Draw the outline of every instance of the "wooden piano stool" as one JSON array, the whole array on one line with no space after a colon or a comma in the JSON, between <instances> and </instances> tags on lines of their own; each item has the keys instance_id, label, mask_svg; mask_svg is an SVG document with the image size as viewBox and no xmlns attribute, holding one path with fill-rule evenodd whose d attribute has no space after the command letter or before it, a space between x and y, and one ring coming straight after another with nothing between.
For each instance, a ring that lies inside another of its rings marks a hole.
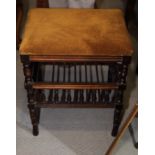
<instances>
[{"instance_id":1,"label":"wooden piano stool","mask_svg":"<svg viewBox=\"0 0 155 155\"><path fill-rule=\"evenodd\" d=\"M28 102L28 106L33 127L33 135L38 135L39 132L38 127L41 108L58 108L62 107L73 108L114 108L114 115L112 135L116 136L122 118L123 98L123 93L126 87L126 79L128 68L133 51L129 35L125 25L124 18L122 11L118 9L61 9L37 8L29 11L22 42L20 46L20 54L23 65L25 78L25 89L27 90ZM44 72L47 65L51 67L48 71L48 79L44 77Z\"/></svg>"}]
</instances>

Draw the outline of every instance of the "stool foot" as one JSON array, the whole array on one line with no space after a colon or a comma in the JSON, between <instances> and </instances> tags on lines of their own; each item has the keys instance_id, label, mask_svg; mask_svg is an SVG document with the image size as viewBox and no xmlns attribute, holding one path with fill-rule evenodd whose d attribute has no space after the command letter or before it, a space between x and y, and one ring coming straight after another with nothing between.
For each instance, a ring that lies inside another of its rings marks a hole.
<instances>
[{"instance_id":1,"label":"stool foot","mask_svg":"<svg viewBox=\"0 0 155 155\"><path fill-rule=\"evenodd\" d=\"M121 105L116 105L114 113L114 118L113 125L112 134L111 135L115 137L117 134L119 129L119 125L120 126L123 115L123 111L122 113L123 106Z\"/></svg>"},{"instance_id":2,"label":"stool foot","mask_svg":"<svg viewBox=\"0 0 155 155\"><path fill-rule=\"evenodd\" d=\"M33 136L38 136L39 132L38 125L33 125Z\"/></svg>"},{"instance_id":3,"label":"stool foot","mask_svg":"<svg viewBox=\"0 0 155 155\"><path fill-rule=\"evenodd\" d=\"M29 112L30 112L30 116L33 128L33 135L36 136L39 134L38 125L40 113L40 109L35 107L33 104L28 104Z\"/></svg>"},{"instance_id":4,"label":"stool foot","mask_svg":"<svg viewBox=\"0 0 155 155\"><path fill-rule=\"evenodd\" d=\"M137 150L138 148L138 142L134 145Z\"/></svg>"},{"instance_id":5,"label":"stool foot","mask_svg":"<svg viewBox=\"0 0 155 155\"><path fill-rule=\"evenodd\" d=\"M117 135L119 126L114 126L112 130L111 136L112 135L113 137L117 137L115 136Z\"/></svg>"}]
</instances>

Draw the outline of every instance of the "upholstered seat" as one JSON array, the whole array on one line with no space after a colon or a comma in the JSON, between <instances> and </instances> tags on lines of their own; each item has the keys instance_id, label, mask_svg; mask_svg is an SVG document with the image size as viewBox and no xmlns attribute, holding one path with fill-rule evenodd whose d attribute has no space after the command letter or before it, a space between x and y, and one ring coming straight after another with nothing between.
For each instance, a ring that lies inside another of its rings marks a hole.
<instances>
[{"instance_id":1,"label":"upholstered seat","mask_svg":"<svg viewBox=\"0 0 155 155\"><path fill-rule=\"evenodd\" d=\"M51 9L47 8L43 9L37 8L29 11L27 22L26 24L22 42L20 48L20 54L23 55L75 55L84 55L121 56L129 56L133 53L131 42L126 28L122 11L118 9Z\"/></svg>"}]
</instances>

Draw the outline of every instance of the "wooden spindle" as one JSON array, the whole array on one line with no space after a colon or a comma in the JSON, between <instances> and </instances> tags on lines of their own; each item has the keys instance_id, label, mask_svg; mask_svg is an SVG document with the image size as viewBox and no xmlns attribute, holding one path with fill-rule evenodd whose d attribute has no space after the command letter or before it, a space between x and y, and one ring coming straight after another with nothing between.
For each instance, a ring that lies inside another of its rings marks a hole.
<instances>
[{"instance_id":1,"label":"wooden spindle","mask_svg":"<svg viewBox=\"0 0 155 155\"><path fill-rule=\"evenodd\" d=\"M54 101L55 103L59 102L58 89L55 90ZM58 66L57 71L57 75L56 82L59 83L59 79L60 75L59 77L60 73L60 66L58 64L57 68Z\"/></svg>"},{"instance_id":2,"label":"wooden spindle","mask_svg":"<svg viewBox=\"0 0 155 155\"><path fill-rule=\"evenodd\" d=\"M54 83L54 79L55 69L55 64L53 64L52 67L52 74L51 79L52 83ZM49 96L48 100L51 102L53 102L53 95L54 91L53 93L54 90L50 90Z\"/></svg>"},{"instance_id":3,"label":"wooden spindle","mask_svg":"<svg viewBox=\"0 0 155 155\"><path fill-rule=\"evenodd\" d=\"M100 83L99 78L99 76L98 65L94 65L96 66L96 71L97 83ZM96 94L98 97L98 101L96 102L100 102L100 98L101 94L100 96L100 91L99 88L96 92ZM96 99L97 101L97 98Z\"/></svg>"},{"instance_id":4,"label":"wooden spindle","mask_svg":"<svg viewBox=\"0 0 155 155\"><path fill-rule=\"evenodd\" d=\"M67 92L67 102L70 103L71 103L71 90L68 89ZM70 70L70 68L71 70L70 65L68 65L68 83L72 82L71 81L71 77Z\"/></svg>"},{"instance_id":5,"label":"wooden spindle","mask_svg":"<svg viewBox=\"0 0 155 155\"><path fill-rule=\"evenodd\" d=\"M93 102L93 94L92 90L89 90L89 96L88 94L89 99L88 100L89 102ZM92 73L91 66L92 65L89 65L89 69L90 77L90 83L94 82L93 81Z\"/></svg>"},{"instance_id":6,"label":"wooden spindle","mask_svg":"<svg viewBox=\"0 0 155 155\"><path fill-rule=\"evenodd\" d=\"M92 92L92 102L95 103L96 101L96 90L91 90ZM93 83L93 66L91 64L91 83Z\"/></svg>"},{"instance_id":7,"label":"wooden spindle","mask_svg":"<svg viewBox=\"0 0 155 155\"><path fill-rule=\"evenodd\" d=\"M77 68L76 70L77 67L75 63L74 68L74 82L77 83ZM78 90L74 90L74 102L77 103L78 101Z\"/></svg>"},{"instance_id":8,"label":"wooden spindle","mask_svg":"<svg viewBox=\"0 0 155 155\"><path fill-rule=\"evenodd\" d=\"M104 90L101 90L100 101L100 102L104 102L105 92ZM104 76L104 72L102 64L101 67L101 71L102 83L105 83Z\"/></svg>"},{"instance_id":9,"label":"wooden spindle","mask_svg":"<svg viewBox=\"0 0 155 155\"><path fill-rule=\"evenodd\" d=\"M36 97L35 97L38 102L43 102L45 99L46 98L44 92L43 94L43 90L39 89L40 90L36 91ZM37 66L36 79L36 81L42 81L42 75L41 70L41 66L38 62Z\"/></svg>"},{"instance_id":10,"label":"wooden spindle","mask_svg":"<svg viewBox=\"0 0 155 155\"><path fill-rule=\"evenodd\" d=\"M62 91L61 102L63 102L61 103L66 102L66 90L64 88ZM65 79L66 75L65 63L63 67L64 68L63 73L63 83L65 83L66 77Z\"/></svg>"},{"instance_id":11,"label":"wooden spindle","mask_svg":"<svg viewBox=\"0 0 155 155\"><path fill-rule=\"evenodd\" d=\"M85 64L85 82L88 83L88 79L87 70L87 64ZM86 102L88 102L89 98L89 90L86 90Z\"/></svg>"},{"instance_id":12,"label":"wooden spindle","mask_svg":"<svg viewBox=\"0 0 155 155\"><path fill-rule=\"evenodd\" d=\"M79 99L82 104L84 101L84 96L82 88L80 91L80 98ZM80 64L79 69L79 75L80 83L82 83L82 69L81 68L82 66Z\"/></svg>"}]
</instances>

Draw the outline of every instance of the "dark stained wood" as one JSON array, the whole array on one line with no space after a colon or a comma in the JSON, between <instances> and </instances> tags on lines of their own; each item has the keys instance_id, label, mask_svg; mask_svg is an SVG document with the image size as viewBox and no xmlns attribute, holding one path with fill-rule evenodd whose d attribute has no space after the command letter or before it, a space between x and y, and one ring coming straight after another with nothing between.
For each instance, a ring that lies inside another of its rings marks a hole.
<instances>
[{"instance_id":1,"label":"dark stained wood","mask_svg":"<svg viewBox=\"0 0 155 155\"><path fill-rule=\"evenodd\" d=\"M27 63L31 62L30 61L29 56L27 55L20 55L21 62L24 64Z\"/></svg>"},{"instance_id":2,"label":"dark stained wood","mask_svg":"<svg viewBox=\"0 0 155 155\"><path fill-rule=\"evenodd\" d=\"M91 104L93 103L87 104L83 104L75 103L67 104L63 103L59 104L51 104L47 102L48 103L39 103L35 105L36 107L45 108L114 108L114 104L99 104L101 103L95 104Z\"/></svg>"},{"instance_id":3,"label":"dark stained wood","mask_svg":"<svg viewBox=\"0 0 155 155\"><path fill-rule=\"evenodd\" d=\"M118 65L118 74L117 81L118 81L120 86L118 92L117 90L115 96L116 107L115 105L114 118L113 125L112 136L116 136L121 122L123 115L122 111L123 109L123 96L124 90L126 87L126 78L128 70L128 64L130 61L131 60L127 57L125 58L123 58L123 63Z\"/></svg>"},{"instance_id":4,"label":"dark stained wood","mask_svg":"<svg viewBox=\"0 0 155 155\"><path fill-rule=\"evenodd\" d=\"M38 126L39 120L39 115L38 110L34 105L33 103L29 103L28 106L30 114L31 121L33 126L33 135L36 136L39 134Z\"/></svg>"},{"instance_id":5,"label":"dark stained wood","mask_svg":"<svg viewBox=\"0 0 155 155\"><path fill-rule=\"evenodd\" d=\"M37 0L37 7L40 8L49 8L49 4L48 0Z\"/></svg>"},{"instance_id":6,"label":"dark stained wood","mask_svg":"<svg viewBox=\"0 0 155 155\"><path fill-rule=\"evenodd\" d=\"M51 82L54 83L54 77L55 65L53 63L52 69L52 73ZM49 101L52 101L53 100L53 96L54 90L50 90L49 99Z\"/></svg>"},{"instance_id":7,"label":"dark stained wood","mask_svg":"<svg viewBox=\"0 0 155 155\"><path fill-rule=\"evenodd\" d=\"M23 17L23 4L18 0L16 0L16 49L19 49L19 46L21 42L20 32L21 30L21 25Z\"/></svg>"},{"instance_id":8,"label":"dark stained wood","mask_svg":"<svg viewBox=\"0 0 155 155\"><path fill-rule=\"evenodd\" d=\"M28 60L25 58L24 60L24 57L22 57L23 63L24 61L23 65L23 69L25 77L25 87L27 91L28 103L29 103L28 106L30 114L31 121L33 126L33 135L36 136L37 136L39 132L38 130L39 114L40 113L38 109L36 109L34 105L35 103L34 90L32 88L32 67L31 62L25 60Z\"/></svg>"},{"instance_id":9,"label":"dark stained wood","mask_svg":"<svg viewBox=\"0 0 155 155\"><path fill-rule=\"evenodd\" d=\"M128 24L132 17L133 19L135 15L135 13L134 8L137 1L138 0L127 0L127 2L125 12L125 19L127 27L128 25Z\"/></svg>"},{"instance_id":10,"label":"dark stained wood","mask_svg":"<svg viewBox=\"0 0 155 155\"><path fill-rule=\"evenodd\" d=\"M123 58L118 56L119 57L115 56L113 57L107 56L108 57L103 56L105 57L99 56L68 56L70 55L66 56L43 56L45 55L41 56L32 56L31 54L30 59L30 61L35 62L103 62L107 63L118 62L122 62L123 60Z\"/></svg>"}]
</instances>

